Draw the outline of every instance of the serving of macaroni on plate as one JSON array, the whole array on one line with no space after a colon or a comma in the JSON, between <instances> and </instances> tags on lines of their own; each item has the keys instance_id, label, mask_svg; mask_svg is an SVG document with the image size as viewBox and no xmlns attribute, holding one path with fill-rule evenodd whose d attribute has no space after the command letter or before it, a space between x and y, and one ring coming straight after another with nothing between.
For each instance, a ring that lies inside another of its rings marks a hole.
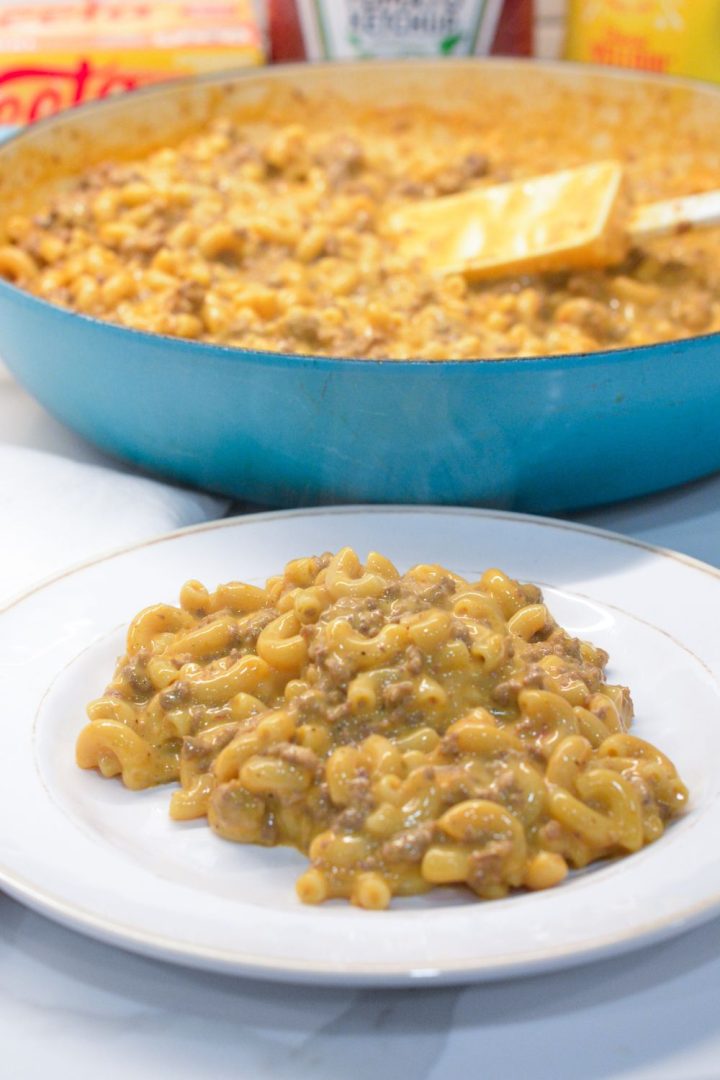
<instances>
[{"instance_id":1,"label":"serving of macaroni on plate","mask_svg":"<svg viewBox=\"0 0 720 1080\"><path fill-rule=\"evenodd\" d=\"M306 904L344 897L363 908L386 909L393 896L411 896L443 885L466 886L482 900L559 885L571 868L635 852L658 839L687 803L687 790L663 751L628 732L634 711L627 688L605 682L606 653L557 626L538 589L491 568L474 581L435 564L421 564L402 575L388 559L373 551L364 564L347 546L334 554L294 559L262 588L237 581L220 585L212 592L193 579L182 587L178 606L159 603L140 611L128 629L126 650L105 693L88 706L89 722L77 738L77 763L138 789L179 779L170 801L171 816L179 821L205 817L218 836L241 843L293 846L308 854L310 865L297 882L297 894Z\"/></svg>"}]
</instances>

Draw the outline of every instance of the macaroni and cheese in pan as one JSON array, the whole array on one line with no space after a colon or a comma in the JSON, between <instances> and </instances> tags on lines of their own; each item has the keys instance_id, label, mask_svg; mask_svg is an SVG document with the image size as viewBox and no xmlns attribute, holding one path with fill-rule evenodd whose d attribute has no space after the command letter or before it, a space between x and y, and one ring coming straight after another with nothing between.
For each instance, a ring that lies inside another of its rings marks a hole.
<instances>
[{"instance_id":1,"label":"macaroni and cheese in pan","mask_svg":"<svg viewBox=\"0 0 720 1080\"><path fill-rule=\"evenodd\" d=\"M720 187L720 162L697 124L669 116L670 102L658 91L622 108L593 93L568 95L543 109L501 95L477 108L436 110L429 104L373 106L295 98L289 114L264 118L217 116L204 130L132 157L92 165L32 212L12 214L2 225L0 275L40 297L81 313L137 329L247 349L371 359L453 359L533 356L616 348L687 337L720 329L720 229L646 242L611 269L471 283L455 273L440 278L400 252L387 223L394 210L426 200L613 157L626 165L629 205Z\"/></svg>"},{"instance_id":2,"label":"macaroni and cheese in pan","mask_svg":"<svg viewBox=\"0 0 720 1080\"><path fill-rule=\"evenodd\" d=\"M633 711L628 689L605 681L606 653L558 627L537 589L492 568L473 581L435 564L418 565L402 575L385 556L372 552L363 567L352 548L333 554L296 559L262 588L233 581L210 592L195 579L182 586L179 605L156 604L139 613L129 627L126 650L104 695L88 706L89 721L77 740L77 762L136 789L179 779L170 801L171 816L180 821L204 817L218 836L241 843L294 846L307 854L310 864L297 883L298 896L308 904L341 897L370 910L386 908L393 897L419 894L441 885L463 885L483 900L503 897L515 889L546 889L595 860L629 854L658 839L687 803L687 790L663 751L629 732Z\"/></svg>"}]
</instances>

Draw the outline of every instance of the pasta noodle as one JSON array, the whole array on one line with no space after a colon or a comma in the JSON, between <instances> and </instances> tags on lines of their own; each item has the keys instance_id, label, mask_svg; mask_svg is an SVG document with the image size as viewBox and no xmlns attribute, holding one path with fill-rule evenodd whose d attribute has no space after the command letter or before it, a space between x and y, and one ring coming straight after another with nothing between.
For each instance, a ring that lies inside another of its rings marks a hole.
<instances>
[{"instance_id":1,"label":"pasta noodle","mask_svg":"<svg viewBox=\"0 0 720 1080\"><path fill-rule=\"evenodd\" d=\"M0 276L56 305L135 329L253 350L371 359L469 359L580 353L672 340L720 330L719 229L645 241L614 268L543 275L514 275L495 282L469 282L457 273L438 278L423 262L402 253L388 223L395 212L424 201L613 157L624 164L630 206L718 188L720 181L714 136L678 104L676 87L634 94L623 106L593 90L543 91L532 105L498 90L453 110L424 104L362 106L329 94L323 102L298 92L263 107L263 116L217 116L203 129L149 148L131 147L126 158L92 163L28 206L21 201L0 219Z\"/></svg>"},{"instance_id":2,"label":"pasta noodle","mask_svg":"<svg viewBox=\"0 0 720 1080\"><path fill-rule=\"evenodd\" d=\"M88 707L89 722L77 738L77 764L120 778L132 790L178 779L169 810L177 821L206 817L211 828L225 839L268 846L288 843L307 853L311 864L297 882L298 896L307 904L341 896L364 908L386 908L392 899L444 885L466 885L481 899L499 898L516 889L543 889L561 883L570 868L633 852L656 840L685 806L688 792L665 754L628 731L633 711L628 689L605 682L606 653L558 627L536 587L514 581L495 568L470 582L436 565L419 565L401 575L388 559L372 552L363 567L352 548L333 554L294 560L262 589L232 581L211 592L194 580L182 587L179 607L160 604L146 608L129 625L126 650L104 695Z\"/></svg>"}]
</instances>

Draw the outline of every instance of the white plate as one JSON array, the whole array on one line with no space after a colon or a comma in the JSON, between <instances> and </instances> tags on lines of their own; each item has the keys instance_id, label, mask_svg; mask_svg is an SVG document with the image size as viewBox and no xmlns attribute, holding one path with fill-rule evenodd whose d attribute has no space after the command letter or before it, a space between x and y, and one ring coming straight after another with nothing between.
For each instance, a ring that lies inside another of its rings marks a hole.
<instances>
[{"instance_id":1,"label":"white plate","mask_svg":"<svg viewBox=\"0 0 720 1080\"><path fill-rule=\"evenodd\" d=\"M283 980L392 985L488 980L568 966L673 935L712 916L720 907L720 632L720 573L690 559L608 533L546 519L475 510L352 507L258 515L192 528L90 562L38 587L10 605L0 618L0 696L3 728L0 779L4 808L0 821L0 882L9 893L45 914L87 934L139 952L201 967ZM182 581L195 576L210 585L235 577L260 582L294 556L343 546L386 553L403 569L419 561L438 561L468 576L496 564L514 576L543 585L552 611L563 626L610 651L609 678L632 686L637 716L634 732L656 743L673 758L691 791L691 809L658 843L630 857L590 868L553 890L484 903L457 892L395 902L387 913L366 912L342 903L306 908L295 899L294 882L306 860L290 849L263 849L222 842L201 823L177 824L168 819L169 788L136 793L74 766L74 745L87 701L101 692L123 647L123 629L136 611L150 602L175 600Z\"/></svg>"}]
</instances>

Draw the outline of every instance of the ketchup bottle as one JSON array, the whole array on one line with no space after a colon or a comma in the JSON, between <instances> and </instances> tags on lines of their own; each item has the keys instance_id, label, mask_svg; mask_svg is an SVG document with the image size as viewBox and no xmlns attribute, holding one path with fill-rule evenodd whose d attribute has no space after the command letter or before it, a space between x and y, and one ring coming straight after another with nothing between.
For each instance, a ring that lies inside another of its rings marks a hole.
<instances>
[{"instance_id":1,"label":"ketchup bottle","mask_svg":"<svg viewBox=\"0 0 720 1080\"><path fill-rule=\"evenodd\" d=\"M534 0L506 0L491 51L495 55L521 55L528 56L533 53Z\"/></svg>"},{"instance_id":2,"label":"ketchup bottle","mask_svg":"<svg viewBox=\"0 0 720 1080\"><path fill-rule=\"evenodd\" d=\"M309 50L306 43L298 8L298 0L269 0L269 24L272 61L277 62L307 59ZM533 14L534 0L505 0L490 50L491 54L514 55L531 55L533 42ZM332 54L322 58L334 59ZM318 58L311 54L310 59Z\"/></svg>"},{"instance_id":3,"label":"ketchup bottle","mask_svg":"<svg viewBox=\"0 0 720 1080\"><path fill-rule=\"evenodd\" d=\"M273 62L281 62L301 60L306 58L304 39L295 0L269 0L269 15L270 57Z\"/></svg>"}]
</instances>

